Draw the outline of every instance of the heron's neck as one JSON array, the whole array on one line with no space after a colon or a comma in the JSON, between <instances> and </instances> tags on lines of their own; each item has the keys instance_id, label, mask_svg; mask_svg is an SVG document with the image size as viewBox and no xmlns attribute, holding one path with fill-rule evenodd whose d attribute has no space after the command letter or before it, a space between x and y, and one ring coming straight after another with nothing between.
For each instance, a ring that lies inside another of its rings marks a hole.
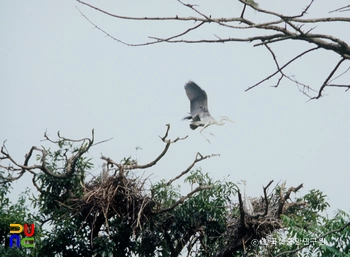
<instances>
[{"instance_id":1,"label":"heron's neck","mask_svg":"<svg viewBox=\"0 0 350 257\"><path fill-rule=\"evenodd\" d=\"M220 119L220 121L217 121L217 125L220 125L221 126L225 124L224 119Z\"/></svg>"}]
</instances>

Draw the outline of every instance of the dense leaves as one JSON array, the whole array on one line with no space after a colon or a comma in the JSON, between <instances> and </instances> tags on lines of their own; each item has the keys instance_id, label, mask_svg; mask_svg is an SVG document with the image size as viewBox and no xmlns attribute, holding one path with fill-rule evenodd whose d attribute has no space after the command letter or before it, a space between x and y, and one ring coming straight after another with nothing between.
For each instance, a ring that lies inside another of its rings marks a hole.
<instances>
[{"instance_id":1,"label":"dense leaves","mask_svg":"<svg viewBox=\"0 0 350 257\"><path fill-rule=\"evenodd\" d=\"M16 203L12 203L7 195L10 193L11 185L5 181L0 188L0 256L5 257L37 256L36 248L9 248L10 230L10 224L35 224L34 243L36 245L40 245L41 241L42 232L38 222L38 216L34 215L27 205L27 195L29 194L29 190L27 189L22 193L20 194ZM20 235L21 240L24 236L23 231Z\"/></svg>"},{"instance_id":2,"label":"dense leaves","mask_svg":"<svg viewBox=\"0 0 350 257\"><path fill-rule=\"evenodd\" d=\"M124 158L119 164L109 158L101 157L108 162L106 167L113 171L104 178L93 177L87 182L86 175L93 167L89 159L81 153L88 151L88 146L84 144L76 145L73 141L61 138L56 144L56 150L42 148L41 154L37 155L37 161L41 162L41 172L35 172L26 166L20 169L28 169L33 176L33 182L38 192L30 199L35 211L26 206L28 190L23 193L15 204L11 203L8 197L10 190L10 180L1 174L0 203L0 256L149 256L218 256L278 256L349 256L350 220L349 214L339 210L331 219L324 215L329 205L323 192L313 189L303 197L293 199L289 196L303 185L287 189L283 184L277 186L267 197L266 190L268 186L264 188L264 197L250 199L255 211L255 215L249 215L244 211L239 187L226 179L222 181L214 181L209 174L193 167L196 162L209 158L198 154L188 169L175 179L168 181L162 180L148 187L148 182L134 176L130 170L142 167L152 167L156 162L140 167L136 161ZM9 223L35 223L35 248L8 248ZM170 143L163 138L167 150Z\"/></svg>"}]
</instances>

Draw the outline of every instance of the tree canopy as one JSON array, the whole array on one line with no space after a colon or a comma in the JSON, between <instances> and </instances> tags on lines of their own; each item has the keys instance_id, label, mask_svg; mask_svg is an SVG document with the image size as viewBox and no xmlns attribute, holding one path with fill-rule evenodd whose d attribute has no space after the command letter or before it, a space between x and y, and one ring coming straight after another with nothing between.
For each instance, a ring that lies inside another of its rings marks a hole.
<instances>
[{"instance_id":1,"label":"tree canopy","mask_svg":"<svg viewBox=\"0 0 350 257\"><path fill-rule=\"evenodd\" d=\"M18 250L2 245L0 249L4 256L13 256L14 251L33 256L106 256L179 256L273 256L288 256L293 253L308 254L315 256L349 256L349 243L350 225L349 214L339 210L334 218L327 218L321 215L329 206L322 191L313 189L301 198L294 195L303 185L287 187L285 183L274 184L273 179L263 187L261 197L253 198L243 195L238 184L230 181L214 181L208 173L204 173L194 165L216 155L203 156L198 152L191 164L183 171L168 181L162 180L152 184L136 175L135 170L150 169L167 154L171 145L186 138L168 139L168 133L171 126L167 125L166 133L161 139L164 143L164 148L156 158L148 163L140 165L136 159L125 158L118 161L102 155L101 159L105 164L100 177L93 177L87 180L86 175L92 168L91 160L84 155L94 144L94 131L91 138L75 140L63 137L58 132L58 140L53 140L44 134L51 147L32 147L26 155L23 164L13 159L4 144L1 150L1 183L5 186L1 188L2 222L0 229L0 242L8 240L9 222L15 216L18 223L33 222L37 231L35 247L32 251L25 249ZM29 208L24 208L25 196L21 197L18 204L11 205L6 195L10 182L21 178L24 173L31 173L33 184L38 191L30 200L38 214L25 214ZM183 194L176 184L181 178L191 189L187 194ZM253 210L248 211L244 201L250 201ZM34 154L36 154L36 164L29 165ZM50 227L45 229L45 223ZM10 162L5 166L4 161Z\"/></svg>"},{"instance_id":2,"label":"tree canopy","mask_svg":"<svg viewBox=\"0 0 350 257\"><path fill-rule=\"evenodd\" d=\"M325 191L307 187L307 194L301 195L300 190L304 185L302 180L293 186L282 181L277 183L271 178L266 177L259 197L247 196L238 179L215 180L210 174L216 170L205 172L197 165L204 165L205 160L218 156L197 153L183 171L178 171L173 178L156 181L141 176L139 172L152 170L171 150L173 145L187 138L169 139L170 125L166 125L165 134L159 138L165 145L148 163L140 163L136 157L102 155L97 165L102 167L99 177L91 174L95 166L87 153L97 145L108 141L96 142L94 129L90 136L80 139L72 139L58 133L56 138L49 137L45 132L43 145L30 147L23 160L15 158L3 142L0 153L0 256L226 256L350 256L350 214L339 209L331 218L324 214L330 208ZM303 9L294 14L284 14L264 8L252 0L239 0L240 8L231 16L215 16L198 5L177 0L178 4L193 15L185 15L138 17L116 14L85 1L77 0L80 4L79 9L84 18L105 35L121 44L134 47L169 43L200 44L212 44L245 42L268 51L275 69L263 79L247 87L246 91L251 90L271 79L275 79L274 86L278 87L285 80L292 81L310 99L319 99L327 88L342 88L347 91L350 87L346 78L349 74L350 48L346 40L346 35L334 35L323 31L324 25L342 26L348 31L349 18L341 15L350 10L350 6L340 6L327 12L327 17L313 16L314 0L310 1ZM146 23L150 21L189 24L182 32L170 30L171 36L151 36L138 42L126 42L121 35L115 36L87 16L83 8L88 8L114 19ZM338 58L328 73L319 75L324 77L322 85L314 85L312 81L304 82L286 72L292 63L301 62L301 58L316 52L321 55L324 49ZM10 224L35 224L34 248L10 248ZM276 46L295 42L304 43L306 48L285 62L276 52ZM11 183L30 178L35 192L25 189L14 204L10 201ZM225 34L211 33L199 38L195 32L203 28L225 29Z\"/></svg>"}]
</instances>

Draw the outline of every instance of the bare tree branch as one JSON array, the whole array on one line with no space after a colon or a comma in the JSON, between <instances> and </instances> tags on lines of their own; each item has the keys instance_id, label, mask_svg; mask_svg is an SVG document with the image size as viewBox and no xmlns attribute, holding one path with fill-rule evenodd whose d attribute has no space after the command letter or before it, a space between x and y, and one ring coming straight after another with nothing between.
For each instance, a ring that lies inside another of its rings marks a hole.
<instances>
[{"instance_id":1,"label":"bare tree branch","mask_svg":"<svg viewBox=\"0 0 350 257\"><path fill-rule=\"evenodd\" d=\"M214 154L205 156L202 156L199 152L198 154L197 152L196 157L192 164L184 171L174 178L169 180L166 184L168 186L173 182L189 172L194 166L196 163L201 161L205 159L217 156L219 156L218 154Z\"/></svg>"},{"instance_id":2,"label":"bare tree branch","mask_svg":"<svg viewBox=\"0 0 350 257\"><path fill-rule=\"evenodd\" d=\"M268 49L272 55L277 68L277 71L251 86L248 87L245 91L255 88L278 74L281 74L277 81L276 88L281 82L284 77L296 84L302 93L311 99L317 99L321 97L322 92L326 86L332 86L327 82L322 84L319 90L312 89L312 86L298 81L290 76L287 76L282 70L297 59L315 50L323 49L332 51L341 57L342 61L335 67L328 77L331 78L344 60L350 60L350 47L345 41L331 35L311 33L317 24L339 22L350 22L350 17L330 17L305 19L304 16L311 10L314 0L309 1L307 5L299 14L287 16L279 13L260 8L254 1L243 0L239 0L243 6L242 12L239 17L214 17L201 11L199 7L193 4L189 4L179 0L178 1L181 5L192 10L196 16L192 16L182 17L178 15L170 17L139 17L125 16L111 13L81 0L76 0L82 5L117 19L141 21L158 21L191 22L201 22L194 26L190 26L182 32L176 33L170 37L150 36L151 41L139 43L134 43L126 42L113 36L101 28L90 20L78 9L84 18L90 22L93 26L112 39L127 46L143 46L160 43L201 43L254 42L259 41L259 43L254 43L254 47L263 45L267 48L269 44L283 42L289 40L294 40L308 42L317 46L301 53L284 65L280 66L271 48ZM215 34L209 37L197 39L188 37L191 33L199 28L212 23L234 30L254 30L256 36L246 37L225 37ZM247 18L246 9L249 8L265 15L275 20L266 22L255 22ZM337 9L331 12L349 10L349 6L345 6ZM304 28L303 24L316 24L313 28ZM349 85L331 84L335 87L344 87L349 89ZM318 95L313 97L309 95L310 91L318 92Z\"/></svg>"},{"instance_id":3,"label":"bare tree branch","mask_svg":"<svg viewBox=\"0 0 350 257\"><path fill-rule=\"evenodd\" d=\"M157 211L152 212L155 214L157 214L167 212L172 210L177 206L180 204L182 204L185 200L189 198L194 194L197 192L208 189L210 189L213 187L211 186L200 186L198 187L189 193L185 196L181 197L178 201L171 206L167 208L162 209Z\"/></svg>"},{"instance_id":4,"label":"bare tree branch","mask_svg":"<svg viewBox=\"0 0 350 257\"><path fill-rule=\"evenodd\" d=\"M245 211L244 210L243 205L242 208L244 212L245 216L247 216L252 219L258 219L259 217L266 216L268 212L269 202L268 203L267 191L268 187L275 181L273 180L271 180L268 184L267 186L263 187L264 196L265 204L265 209L263 213L257 213L256 215L252 215L248 213ZM238 201L241 203L242 201L243 200Z\"/></svg>"},{"instance_id":5,"label":"bare tree branch","mask_svg":"<svg viewBox=\"0 0 350 257\"><path fill-rule=\"evenodd\" d=\"M334 10L329 12L330 13L334 12L338 12L339 10L339 12L348 11L350 10L350 5L346 6L345 6Z\"/></svg>"},{"instance_id":6,"label":"bare tree branch","mask_svg":"<svg viewBox=\"0 0 350 257\"><path fill-rule=\"evenodd\" d=\"M154 43L160 43L164 41L164 42L172 40L175 38L181 37L182 36L198 28L204 24L206 23L204 21L195 26L188 29L183 32L173 36L164 39L156 37L149 37L149 38L157 40L158 41L154 41Z\"/></svg>"},{"instance_id":7,"label":"bare tree branch","mask_svg":"<svg viewBox=\"0 0 350 257\"><path fill-rule=\"evenodd\" d=\"M303 187L303 184L300 184L298 187L294 188L295 187L290 187L286 193L283 197L280 197L279 207L277 212L278 218L282 213L283 215L284 208L285 210L285 205L286 201L290 198L290 194L293 192L295 193ZM282 191L281 189L281 195L283 192Z\"/></svg>"},{"instance_id":8,"label":"bare tree branch","mask_svg":"<svg viewBox=\"0 0 350 257\"><path fill-rule=\"evenodd\" d=\"M184 138L177 137L177 138L173 140L167 139L168 133L170 129L170 124L166 124L167 128L167 129L164 136L159 138L166 144L162 152L152 161L146 164L142 165L137 164L137 163L130 165L126 164L126 165L119 164L111 159L111 158L103 156L101 156L101 159L106 160L108 164L112 164L116 166L121 170L128 170L141 169L145 169L153 166L165 155L169 148L171 144L172 144L180 140L185 140L188 136L182 137Z\"/></svg>"},{"instance_id":9,"label":"bare tree branch","mask_svg":"<svg viewBox=\"0 0 350 257\"><path fill-rule=\"evenodd\" d=\"M75 171L76 163L82 155L88 151L92 145L94 141L94 130L92 130L92 135L91 139L87 138L82 139L78 140L73 140L62 137L58 134L58 135L61 140L73 142L81 142L81 145L77 151L67 160L65 170L62 174L54 171L47 167L47 159L48 152L44 149L33 146L25 156L24 164L22 165L15 161L11 156L7 150L4 144L1 149L1 154L4 155L0 157L0 160L9 160L11 164L18 168L10 167L5 169L10 170L20 171L17 177L1 177L6 181L13 181L19 179L27 171L36 176L35 170L41 170L46 174L56 178L65 178L71 176ZM41 165L33 164L35 165L29 165L29 161L30 161L34 151L41 152L41 160L40 158ZM55 141L50 139L45 132L44 137L52 143L57 143L60 141Z\"/></svg>"},{"instance_id":10,"label":"bare tree branch","mask_svg":"<svg viewBox=\"0 0 350 257\"><path fill-rule=\"evenodd\" d=\"M290 64L297 59L310 52L318 49L320 47L315 47L310 49L309 49L298 55L289 61L275 72L270 75L264 79L257 83L252 86L248 87L245 91L248 91L259 85L265 81L268 80L274 76L279 73L286 67Z\"/></svg>"},{"instance_id":11,"label":"bare tree branch","mask_svg":"<svg viewBox=\"0 0 350 257\"><path fill-rule=\"evenodd\" d=\"M319 90L318 95L316 97L310 98L313 99L317 99L321 97L322 95L322 93L324 89L327 85L327 84L331 79L334 74L339 67L344 60L345 62L345 58L342 58L337 64L326 79L323 84Z\"/></svg>"}]
</instances>

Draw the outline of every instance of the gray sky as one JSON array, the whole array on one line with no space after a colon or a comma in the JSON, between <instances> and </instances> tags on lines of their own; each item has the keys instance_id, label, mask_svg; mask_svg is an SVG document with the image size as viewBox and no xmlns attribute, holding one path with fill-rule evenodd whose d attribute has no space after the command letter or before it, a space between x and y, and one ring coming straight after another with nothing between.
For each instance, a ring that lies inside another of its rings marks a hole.
<instances>
[{"instance_id":1,"label":"gray sky","mask_svg":"<svg viewBox=\"0 0 350 257\"><path fill-rule=\"evenodd\" d=\"M150 22L120 21L98 13L72 0L56 1L13 0L0 2L0 60L1 110L0 142L7 140L6 146L14 158L21 161L32 145L49 145L40 141L45 131L54 138L58 130L62 135L71 138L89 137L94 128L97 141L113 138L113 140L97 146L89 152L96 165L94 175L99 174L101 164L100 155L108 156L117 161L129 156L136 157L136 146L142 147L137 153L138 163L146 163L158 156L164 145L157 136L164 134L167 122L171 124L170 138L189 136L187 140L175 143L156 167L145 171L144 177L149 176L153 182L163 179L169 179L183 171L193 160L196 153L222 155L199 163L203 170L210 173L216 180L225 178L235 182L246 179L248 195L260 197L264 186L272 179L276 182L286 180L288 186L296 186L304 182L304 187L297 195L302 195L313 189L320 189L326 194L333 210L338 208L349 212L350 202L345 200L345 196L350 194L349 180L350 110L349 94L340 89L326 89L326 96L319 100L308 102L293 83L284 80L278 89L270 87L277 81L272 79L248 93L243 90L275 71L274 63L267 50L244 43L208 44L159 44L146 47L128 47L114 41L93 27L80 13L76 6L93 22L117 38L132 43L146 42L148 36L168 36L182 31L194 23ZM190 131L187 121L180 120L189 112L189 103L183 87L188 80L193 80L207 92L209 99L209 110L214 117L227 116L236 122L208 128L216 137L210 137L211 145L196 131ZM196 15L175 1L109 1L89 1L112 13L134 16L178 16ZM322 50L300 59L288 69L287 73L318 88L339 59L335 54ZM202 11L215 16L239 16L242 7L237 1L221 1L222 5L203 0L200 7ZM288 61L301 51L313 45L291 42L273 46L281 63ZM298 6L294 1L276 1L260 4L261 7L288 14L298 13L305 7L306 1ZM309 17L329 16L328 11L347 5L348 1L317 1L311 9ZM321 25L314 29L320 33L331 33L350 43L349 28L339 22L337 26ZM223 37L231 35L230 31L212 25L194 33L192 38L214 38L213 33ZM18 193L29 183L28 179L13 183ZM250 18L265 21L256 13L250 12ZM339 83L350 80L348 74L339 79ZM349 11L340 15L349 16Z\"/></svg>"}]
</instances>

